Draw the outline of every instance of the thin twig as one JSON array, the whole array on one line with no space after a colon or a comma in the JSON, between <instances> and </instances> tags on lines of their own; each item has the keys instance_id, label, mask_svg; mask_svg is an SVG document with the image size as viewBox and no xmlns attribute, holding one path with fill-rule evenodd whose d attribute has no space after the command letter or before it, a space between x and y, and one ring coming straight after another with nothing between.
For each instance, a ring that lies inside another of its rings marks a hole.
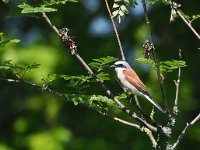
<instances>
[{"instance_id":1,"label":"thin twig","mask_svg":"<svg viewBox=\"0 0 200 150\"><path fill-rule=\"evenodd\" d=\"M189 123L187 123L185 127L177 139L177 141L172 145L168 145L168 147L166 147L170 150L174 150L183 138L186 133L187 130L199 120L200 120L200 113Z\"/></svg>"},{"instance_id":2,"label":"thin twig","mask_svg":"<svg viewBox=\"0 0 200 150\"><path fill-rule=\"evenodd\" d=\"M52 24L51 20L47 17L46 13L42 13L42 16L45 20L52 28L59 36L59 30Z\"/></svg>"},{"instance_id":3,"label":"thin twig","mask_svg":"<svg viewBox=\"0 0 200 150\"><path fill-rule=\"evenodd\" d=\"M184 17L179 10L176 10L176 12L178 15L185 23L191 30L200 41L200 36L197 32L192 26L190 22L184 18Z\"/></svg>"},{"instance_id":4,"label":"thin twig","mask_svg":"<svg viewBox=\"0 0 200 150\"><path fill-rule=\"evenodd\" d=\"M152 143L153 147L156 149L158 146L158 144L153 135L151 131L152 130L147 129L149 128L144 127L140 127L139 125L128 122L117 117L112 116L106 113L99 111L98 112L98 113L111 119L113 119L113 120L128 126L130 126L140 130L141 132L145 132L146 134L149 138Z\"/></svg>"},{"instance_id":5,"label":"thin twig","mask_svg":"<svg viewBox=\"0 0 200 150\"><path fill-rule=\"evenodd\" d=\"M144 14L147 27L148 33L148 38L151 43L152 43L152 35L151 30L150 23L147 12L146 1L145 0L141 0L142 5L144 10Z\"/></svg>"},{"instance_id":6,"label":"thin twig","mask_svg":"<svg viewBox=\"0 0 200 150\"><path fill-rule=\"evenodd\" d=\"M180 84L181 72L181 67L179 67L178 70L178 76L176 81L173 82L175 82L176 90L175 101L174 99L173 113L174 114L170 115L169 116L168 126L171 127L171 130L174 128L176 121L179 110L178 107L179 93L180 89L179 88ZM179 58L181 61L182 57L181 54L181 50L179 50Z\"/></svg>"},{"instance_id":7,"label":"thin twig","mask_svg":"<svg viewBox=\"0 0 200 150\"><path fill-rule=\"evenodd\" d=\"M178 77L176 82L175 80L176 90L176 94L174 103L173 112L174 115L177 116L179 109L178 111L178 106L179 92L180 79L181 75L181 67L179 67L178 72ZM179 57L180 61L182 58L181 54L181 50L179 50Z\"/></svg>"},{"instance_id":8,"label":"thin twig","mask_svg":"<svg viewBox=\"0 0 200 150\"><path fill-rule=\"evenodd\" d=\"M97 111L100 115L105 116L113 120L123 124L129 126L133 127L137 129L140 129L140 126L136 124L126 121L117 117L110 115L109 114L104 112L98 111L95 109L95 111Z\"/></svg>"},{"instance_id":9,"label":"thin twig","mask_svg":"<svg viewBox=\"0 0 200 150\"><path fill-rule=\"evenodd\" d=\"M108 4L108 2L109 1L105 0L106 5L110 18L111 19L114 30L118 43L120 50L122 60L126 60L123 50L121 42L119 36L115 23L113 18L112 15L110 8Z\"/></svg>"},{"instance_id":10,"label":"thin twig","mask_svg":"<svg viewBox=\"0 0 200 150\"><path fill-rule=\"evenodd\" d=\"M165 3L169 4L171 7L171 13L172 21L175 21L173 20L179 16L190 29L199 40L200 40L200 36L194 28L193 28L191 23L193 22L184 17L181 12L178 8L181 7L181 4L179 4L175 2L170 0L171 1L165 1ZM171 21L171 18L170 19Z\"/></svg>"},{"instance_id":11,"label":"thin twig","mask_svg":"<svg viewBox=\"0 0 200 150\"><path fill-rule=\"evenodd\" d=\"M143 129L146 134L147 134L149 138L152 143L153 147L153 148L157 149L156 148L160 149L157 142L154 137L152 133L149 129L145 128Z\"/></svg>"},{"instance_id":12,"label":"thin twig","mask_svg":"<svg viewBox=\"0 0 200 150\"><path fill-rule=\"evenodd\" d=\"M32 82L21 79L8 79L0 78L0 80L12 83L23 83L34 87L40 89L44 91L47 91L53 94L54 95L61 96L59 97L65 96L57 91L53 90L48 87L43 87Z\"/></svg>"},{"instance_id":13,"label":"thin twig","mask_svg":"<svg viewBox=\"0 0 200 150\"><path fill-rule=\"evenodd\" d=\"M156 55L156 51L154 46L153 46L152 51L152 55L155 63L155 67L157 74L159 82L160 88L162 93L163 99L165 106L166 112L170 113L169 112L168 103L167 104L166 96L164 88L163 81L160 71L160 65ZM150 23L147 12L146 3L146 1L145 0L141 0L142 6L143 6L145 19L148 31L149 42L153 45L152 37Z\"/></svg>"}]
</instances>

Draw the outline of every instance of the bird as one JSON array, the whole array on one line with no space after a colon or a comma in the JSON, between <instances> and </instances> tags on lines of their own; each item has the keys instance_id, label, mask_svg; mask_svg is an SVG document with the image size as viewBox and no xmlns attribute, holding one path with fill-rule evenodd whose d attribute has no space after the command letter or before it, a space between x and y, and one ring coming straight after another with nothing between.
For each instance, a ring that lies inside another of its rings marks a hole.
<instances>
[{"instance_id":1,"label":"bird","mask_svg":"<svg viewBox=\"0 0 200 150\"><path fill-rule=\"evenodd\" d=\"M115 69L117 76L117 77L121 84L123 89L126 91L129 91L135 95L139 96L143 96L145 98L159 110L164 113L165 113L165 110L155 102L150 95L147 90L146 87L134 70L133 70L127 62L123 60L118 60L120 61L117 61L112 65L110 67Z\"/></svg>"}]
</instances>

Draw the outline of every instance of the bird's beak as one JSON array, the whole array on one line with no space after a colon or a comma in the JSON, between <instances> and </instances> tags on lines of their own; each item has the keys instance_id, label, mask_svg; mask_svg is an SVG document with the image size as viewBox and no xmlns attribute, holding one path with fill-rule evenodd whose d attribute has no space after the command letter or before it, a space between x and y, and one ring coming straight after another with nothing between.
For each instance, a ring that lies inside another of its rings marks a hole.
<instances>
[{"instance_id":1,"label":"bird's beak","mask_svg":"<svg viewBox=\"0 0 200 150\"><path fill-rule=\"evenodd\" d=\"M116 66L115 65L111 65L110 68L116 68Z\"/></svg>"}]
</instances>

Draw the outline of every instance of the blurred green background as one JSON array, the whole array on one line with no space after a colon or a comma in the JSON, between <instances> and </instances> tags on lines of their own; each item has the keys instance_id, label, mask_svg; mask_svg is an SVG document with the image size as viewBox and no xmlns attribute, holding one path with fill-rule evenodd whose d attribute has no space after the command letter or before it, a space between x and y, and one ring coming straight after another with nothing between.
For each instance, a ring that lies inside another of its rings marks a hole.
<instances>
[{"instance_id":1,"label":"blurred green background","mask_svg":"<svg viewBox=\"0 0 200 150\"><path fill-rule=\"evenodd\" d=\"M99 115L93 111L81 105L76 106L69 102L65 99L47 92L43 92L37 88L25 84L15 83L10 83L0 80L0 150L64 150L68 149L73 150L117 150L126 149L141 150L152 149L152 146L147 136L139 131L115 122ZM43 20L39 18L32 18L24 16L13 17L10 11L16 6L16 2L12 1L7 5L0 1L0 30L8 39L17 38L22 41L17 44L12 44L0 49L0 62L11 59L13 63L21 63L28 64L36 62L40 64L40 67L25 75L25 79L41 85L41 79L51 73L75 75L87 75L87 73L75 58L65 48L59 38ZM172 141L175 139L185 126L186 122L191 121L200 110L200 83L199 79L200 75L199 63L200 55L200 51L196 48L200 47L199 41L180 18L169 24L170 8L161 4L157 4L149 8L149 15L151 23L153 39L160 60L167 60L178 59L178 49L182 49L182 56L188 66L182 69L180 89L180 111ZM74 36L78 46L78 51L83 58L89 63L92 59L107 56L120 57L119 49L104 2L100 0L81 0L77 3L68 3L60 7L58 12L49 14L53 24L60 28L66 27L70 29L70 35ZM143 50L142 45L147 38L147 32L142 8L138 0L139 5L132 9L127 17L118 27L123 47L128 61L133 66L147 86L152 96L162 105L162 100L156 75L156 72L152 70L143 64L135 62L134 58L143 57ZM195 150L199 149L200 137L200 127L198 122L186 134L178 149L185 150L191 148ZM168 101L171 107L175 97L175 87L174 82L177 78L177 71L165 74L165 87ZM191 1L183 0L181 9L188 15L199 14L200 1L194 0ZM122 91L114 80L105 82L111 89L116 94ZM65 82L53 84L51 88L65 93ZM6 71L0 70L0 78L13 78L12 74ZM97 86L89 92L105 94L100 87ZM200 21L196 20L193 25L200 33ZM116 115L129 119L123 112L115 111ZM155 117L164 122L165 120L161 113ZM149 108L150 104L141 104L145 107Z\"/></svg>"}]
</instances>

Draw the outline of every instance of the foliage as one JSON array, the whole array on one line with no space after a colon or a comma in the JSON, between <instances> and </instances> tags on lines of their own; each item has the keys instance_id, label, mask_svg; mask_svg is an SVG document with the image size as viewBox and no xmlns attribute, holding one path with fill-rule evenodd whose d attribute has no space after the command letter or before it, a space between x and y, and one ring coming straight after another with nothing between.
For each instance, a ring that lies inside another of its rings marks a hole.
<instances>
[{"instance_id":1,"label":"foliage","mask_svg":"<svg viewBox=\"0 0 200 150\"><path fill-rule=\"evenodd\" d=\"M114 104L113 100L108 98L107 96L99 95L94 95L78 94L72 94L68 93L70 94L65 94L65 96L68 100L73 102L75 106L76 105L81 104L85 104L94 109L96 109L102 111L108 111L110 107L114 105Z\"/></svg>"},{"instance_id":2,"label":"foliage","mask_svg":"<svg viewBox=\"0 0 200 150\"><path fill-rule=\"evenodd\" d=\"M192 15L192 16L187 15L182 12L181 12L184 17L191 22L192 22L200 18L200 14L196 15Z\"/></svg>"},{"instance_id":3,"label":"foliage","mask_svg":"<svg viewBox=\"0 0 200 150\"><path fill-rule=\"evenodd\" d=\"M173 60L169 61L170 60L166 61L162 61L158 64L160 64L160 71L163 72L172 72L174 70L179 68L180 67L185 67L187 66L185 61L179 60ZM152 60L150 60L142 58L137 58L136 61L141 62L156 70L155 62Z\"/></svg>"},{"instance_id":4,"label":"foliage","mask_svg":"<svg viewBox=\"0 0 200 150\"><path fill-rule=\"evenodd\" d=\"M3 47L7 45L8 44L14 43L18 43L21 41L19 39L5 40L3 40L3 33L0 32L0 47Z\"/></svg>"},{"instance_id":5,"label":"foliage","mask_svg":"<svg viewBox=\"0 0 200 150\"><path fill-rule=\"evenodd\" d=\"M35 69L39 67L39 64L35 63L29 64L28 65L22 64L18 64L16 65L11 62L11 60L6 60L8 61L4 61L1 65L0 63L0 70L2 69L11 71L11 72L19 78L22 79L20 78L24 77L25 74L29 72L33 69Z\"/></svg>"},{"instance_id":6,"label":"foliage","mask_svg":"<svg viewBox=\"0 0 200 150\"><path fill-rule=\"evenodd\" d=\"M67 3L68 2L78 2L75 0L44 0L43 3L38 6L33 6L30 4L25 2L17 6L22 9L21 13L39 13L50 12L54 12L58 10L49 6L58 5L62 5Z\"/></svg>"},{"instance_id":7,"label":"foliage","mask_svg":"<svg viewBox=\"0 0 200 150\"><path fill-rule=\"evenodd\" d=\"M112 15L113 19L115 16L120 24L121 22L121 20L124 19L127 14L129 14L129 7L135 7L136 4L137 6L136 0L114 0L114 3L112 7L113 8Z\"/></svg>"},{"instance_id":8,"label":"foliage","mask_svg":"<svg viewBox=\"0 0 200 150\"><path fill-rule=\"evenodd\" d=\"M34 7L24 3L25 4L18 5L18 7L22 9L21 13L37 13L48 12L52 12L57 11L57 9L45 7L44 5L40 7Z\"/></svg>"},{"instance_id":9,"label":"foliage","mask_svg":"<svg viewBox=\"0 0 200 150\"><path fill-rule=\"evenodd\" d=\"M149 5L153 5L161 1L162 0L150 0L152 1L148 1L147 4Z\"/></svg>"},{"instance_id":10,"label":"foliage","mask_svg":"<svg viewBox=\"0 0 200 150\"><path fill-rule=\"evenodd\" d=\"M93 59L93 62L89 63L90 66L98 72L100 72L104 69L110 66L110 63L117 61L118 59L111 56L106 56L108 57L102 57L98 59Z\"/></svg>"},{"instance_id":11,"label":"foliage","mask_svg":"<svg viewBox=\"0 0 200 150\"><path fill-rule=\"evenodd\" d=\"M118 60L119 59L109 56L105 57L102 57L98 59L93 59L93 60L90 64L89 62L89 66L90 66L95 70L97 71L97 77L101 80L99 81L104 82L106 80L110 80L109 75L108 73L102 72L107 68L109 68L110 64Z\"/></svg>"},{"instance_id":12,"label":"foliage","mask_svg":"<svg viewBox=\"0 0 200 150\"><path fill-rule=\"evenodd\" d=\"M82 76L61 75L53 74L49 74L48 76L42 79L44 81L43 88L44 89L48 87L53 84L56 80L63 79L68 82L64 83L64 84L68 92L64 94L68 101L70 101L74 103L74 105L83 104L85 104L94 109L100 110L103 111L108 111L109 107L110 107L114 104L113 100L112 100L105 96L101 95L97 95L93 94L94 95L88 95L91 81L92 82L94 82L91 76L86 76L80 75ZM104 75L108 75L101 72L97 76L103 81L107 79L108 77Z\"/></svg>"}]
</instances>

